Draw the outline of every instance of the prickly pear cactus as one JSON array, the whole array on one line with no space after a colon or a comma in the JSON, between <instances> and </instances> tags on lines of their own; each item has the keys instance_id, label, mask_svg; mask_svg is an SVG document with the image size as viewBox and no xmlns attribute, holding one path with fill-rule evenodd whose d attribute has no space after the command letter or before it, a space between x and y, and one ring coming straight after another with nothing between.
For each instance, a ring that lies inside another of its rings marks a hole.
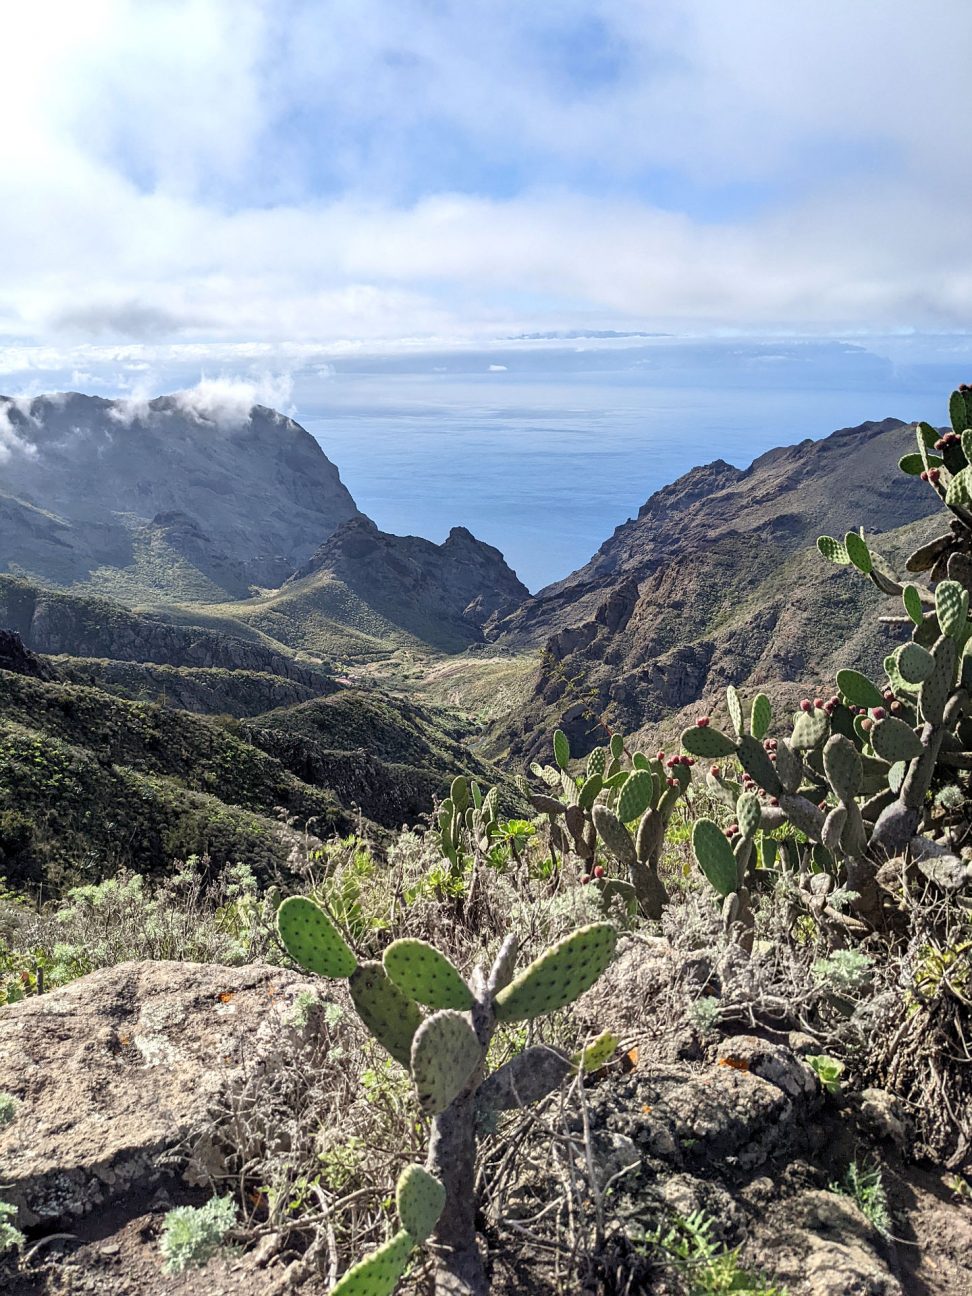
<instances>
[{"instance_id":1,"label":"prickly pear cactus","mask_svg":"<svg viewBox=\"0 0 972 1296\"><path fill-rule=\"evenodd\" d=\"M401 1230L380 1247L348 1270L331 1291L330 1296L392 1296L399 1281L407 1266L413 1246L413 1239L407 1231Z\"/></svg>"},{"instance_id":2,"label":"prickly pear cactus","mask_svg":"<svg viewBox=\"0 0 972 1296\"><path fill-rule=\"evenodd\" d=\"M413 1001L437 1009L455 1009L467 1011L472 1007L473 999L472 993L452 963L429 943L416 939L400 939L388 946L384 952L382 961L387 974L399 989Z\"/></svg>"},{"instance_id":3,"label":"prickly pear cactus","mask_svg":"<svg viewBox=\"0 0 972 1296\"><path fill-rule=\"evenodd\" d=\"M497 1020L505 1022L532 1019L570 1004L593 985L611 961L615 950L616 930L610 923L600 923L581 928L554 945L528 967L496 996L495 1007Z\"/></svg>"},{"instance_id":4,"label":"prickly pear cactus","mask_svg":"<svg viewBox=\"0 0 972 1296\"><path fill-rule=\"evenodd\" d=\"M329 978L347 978L354 972L356 965L355 956L326 913L316 903L305 897L289 897L280 904L276 916L277 931L288 953L307 970Z\"/></svg>"}]
</instances>

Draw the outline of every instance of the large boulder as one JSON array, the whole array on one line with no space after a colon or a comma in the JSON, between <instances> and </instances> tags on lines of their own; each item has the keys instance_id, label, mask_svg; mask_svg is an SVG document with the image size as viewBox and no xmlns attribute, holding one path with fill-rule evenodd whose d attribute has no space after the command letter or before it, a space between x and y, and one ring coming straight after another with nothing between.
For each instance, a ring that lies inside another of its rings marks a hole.
<instances>
[{"instance_id":1,"label":"large boulder","mask_svg":"<svg viewBox=\"0 0 972 1296\"><path fill-rule=\"evenodd\" d=\"M180 1167L188 1134L197 1131L220 1092L280 1046L294 1020L297 995L319 988L291 971L266 965L229 968L216 965L161 961L123 964L90 974L60 989L0 1010L0 1090L20 1100L13 1120L0 1131L0 1177L4 1198L18 1206L21 1227L52 1223L79 1216L136 1187L142 1188Z\"/></svg>"}]
</instances>

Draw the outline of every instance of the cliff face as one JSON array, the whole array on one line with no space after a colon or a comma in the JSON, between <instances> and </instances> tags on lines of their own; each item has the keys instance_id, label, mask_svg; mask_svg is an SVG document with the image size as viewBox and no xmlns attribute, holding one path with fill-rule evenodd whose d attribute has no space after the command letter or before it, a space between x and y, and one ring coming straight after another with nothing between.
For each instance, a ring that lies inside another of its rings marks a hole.
<instances>
[{"instance_id":1,"label":"cliff face","mask_svg":"<svg viewBox=\"0 0 972 1296\"><path fill-rule=\"evenodd\" d=\"M82 584L132 600L151 597L216 599L245 596L251 585L278 586L336 527L360 514L334 466L311 435L290 418L258 405L246 412L200 412L179 396L163 397L140 406L72 393L23 401L0 398L0 415L13 433L0 480L0 569L23 572L55 585Z\"/></svg>"},{"instance_id":2,"label":"cliff face","mask_svg":"<svg viewBox=\"0 0 972 1296\"><path fill-rule=\"evenodd\" d=\"M346 523L328 538L283 588L280 594L297 599L313 599L315 590L326 591L329 607L337 603L335 588L350 592L357 602L390 626L397 627L427 644L450 652L484 639L484 627L510 614L529 597L529 592L506 563L499 550L477 539L466 528L454 528L441 546L415 536L400 537L383 533L368 519L359 517Z\"/></svg>"},{"instance_id":3,"label":"cliff face","mask_svg":"<svg viewBox=\"0 0 972 1296\"><path fill-rule=\"evenodd\" d=\"M884 544L891 557L939 503L931 491L893 469L898 457L913 446L913 431L895 419L839 431L824 440L771 451L744 471L720 461L691 471L647 500L636 518L619 527L585 567L539 593L497 628L503 642L544 648L531 705L509 725L506 736L513 752L536 752L553 722L563 723L579 751L604 739L597 717L628 731L658 724L682 708L733 684L807 681L831 671L833 653L857 653L862 662L879 662L887 650L887 633L876 624L877 600L870 586L821 561L813 546L819 533L840 534L863 523L869 533L892 533Z\"/></svg>"}]
</instances>

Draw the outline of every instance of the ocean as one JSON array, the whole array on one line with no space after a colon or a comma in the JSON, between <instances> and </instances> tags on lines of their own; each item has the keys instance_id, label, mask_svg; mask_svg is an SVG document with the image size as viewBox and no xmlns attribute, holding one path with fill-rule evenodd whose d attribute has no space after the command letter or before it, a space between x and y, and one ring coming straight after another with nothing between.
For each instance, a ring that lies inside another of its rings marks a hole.
<instances>
[{"instance_id":1,"label":"ocean","mask_svg":"<svg viewBox=\"0 0 972 1296\"><path fill-rule=\"evenodd\" d=\"M540 354L519 369L494 353L437 366L427 357L419 372L366 362L334 369L325 379L299 382L295 389L296 417L320 442L359 505L383 530L441 540L458 524L498 548L533 592L583 565L617 526L634 515L653 492L697 465L721 458L743 468L766 450L887 416L945 423L948 390L968 373L954 364L836 366L818 354L811 365L794 365L791 352L777 348L770 359L733 366L724 348L718 365L633 368L630 350L623 355L624 367L575 371Z\"/></svg>"}]
</instances>

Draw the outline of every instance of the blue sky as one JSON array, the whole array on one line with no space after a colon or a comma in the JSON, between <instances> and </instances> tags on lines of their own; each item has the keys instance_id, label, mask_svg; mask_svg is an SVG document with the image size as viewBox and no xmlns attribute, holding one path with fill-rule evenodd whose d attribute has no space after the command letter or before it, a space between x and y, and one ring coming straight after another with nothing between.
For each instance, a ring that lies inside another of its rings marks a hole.
<instances>
[{"instance_id":1,"label":"blue sky","mask_svg":"<svg viewBox=\"0 0 972 1296\"><path fill-rule=\"evenodd\" d=\"M283 371L352 352L475 347L525 332L600 329L771 336L964 335L972 330L972 136L967 85L972 9L966 0L786 0L143 0L37 0L0 8L6 95L0 126L0 373L6 385L114 370L120 386L152 385L166 356L208 371Z\"/></svg>"}]
</instances>

